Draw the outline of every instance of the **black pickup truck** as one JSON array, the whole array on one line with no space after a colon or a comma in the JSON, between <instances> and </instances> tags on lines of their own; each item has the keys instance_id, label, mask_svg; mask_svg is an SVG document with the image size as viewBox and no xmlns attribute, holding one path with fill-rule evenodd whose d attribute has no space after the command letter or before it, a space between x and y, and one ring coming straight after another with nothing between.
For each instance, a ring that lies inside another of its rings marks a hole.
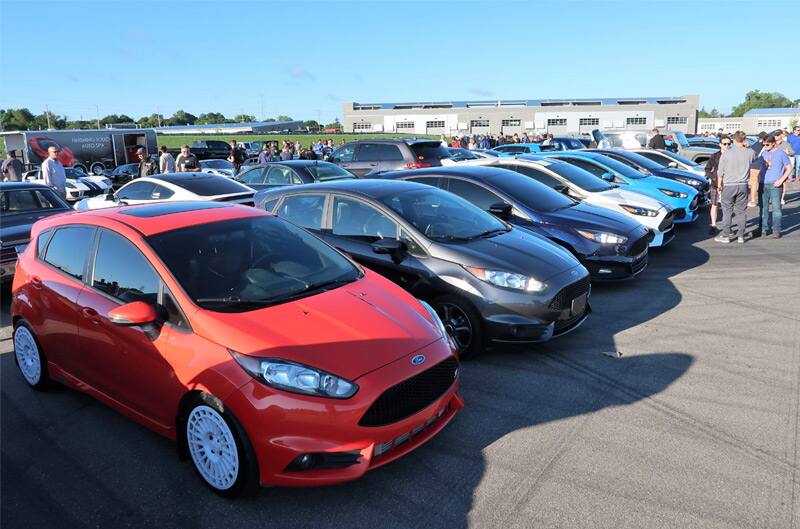
<instances>
[{"instance_id":1,"label":"black pickup truck","mask_svg":"<svg viewBox=\"0 0 800 529\"><path fill-rule=\"evenodd\" d=\"M198 160L213 159L227 159L230 152L230 143L220 140L194 140L190 147L190 151L196 156ZM180 149L168 150L176 158L180 153Z\"/></svg>"}]
</instances>

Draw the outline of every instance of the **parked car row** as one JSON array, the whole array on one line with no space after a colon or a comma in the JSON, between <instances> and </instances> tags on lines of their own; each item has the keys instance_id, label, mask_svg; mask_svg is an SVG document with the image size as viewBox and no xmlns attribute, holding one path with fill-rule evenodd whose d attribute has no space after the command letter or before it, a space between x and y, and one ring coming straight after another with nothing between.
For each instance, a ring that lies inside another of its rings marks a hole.
<instances>
[{"instance_id":1,"label":"parked car row","mask_svg":"<svg viewBox=\"0 0 800 529\"><path fill-rule=\"evenodd\" d=\"M591 282L632 279L646 270L650 247L666 245L674 235L673 223L696 219L702 188L645 173L632 162L624 163L605 153L583 149L445 162L451 153L437 142L410 140L363 140L335 150L332 162L298 160L254 165L236 174L180 173L138 178L104 195L81 200L70 214L67 204L46 187L30 183L0 185L3 220L20 215L18 234L1 234L3 254L16 257L11 306L15 360L26 383L39 390L55 380L85 392L162 435L174 439L203 482L216 493L231 497L262 485L321 485L353 480L416 449L441 431L465 405L458 393L461 361L498 344L545 342L576 331L591 314Z\"/></svg>"}]
</instances>

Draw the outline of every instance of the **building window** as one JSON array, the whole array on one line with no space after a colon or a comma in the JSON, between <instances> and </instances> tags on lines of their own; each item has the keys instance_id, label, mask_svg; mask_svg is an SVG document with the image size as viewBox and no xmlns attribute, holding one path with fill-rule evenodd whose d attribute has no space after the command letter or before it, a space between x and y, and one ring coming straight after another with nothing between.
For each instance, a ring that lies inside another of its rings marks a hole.
<instances>
[{"instance_id":1,"label":"building window","mask_svg":"<svg viewBox=\"0 0 800 529\"><path fill-rule=\"evenodd\" d=\"M703 130L714 130L715 128L715 124L713 123L704 123L706 124L701 124L700 127Z\"/></svg>"},{"instance_id":2,"label":"building window","mask_svg":"<svg viewBox=\"0 0 800 529\"><path fill-rule=\"evenodd\" d=\"M426 127L429 128L444 128L445 126L445 121L443 120L437 120L435 121L427 121L426 123Z\"/></svg>"},{"instance_id":3,"label":"building window","mask_svg":"<svg viewBox=\"0 0 800 529\"><path fill-rule=\"evenodd\" d=\"M728 130L737 130L741 128L741 123L733 122L731 123L726 123L724 128Z\"/></svg>"},{"instance_id":4,"label":"building window","mask_svg":"<svg viewBox=\"0 0 800 529\"><path fill-rule=\"evenodd\" d=\"M777 127L781 126L781 119L767 119L765 120L758 120L757 125L758 128Z\"/></svg>"},{"instance_id":5,"label":"building window","mask_svg":"<svg viewBox=\"0 0 800 529\"><path fill-rule=\"evenodd\" d=\"M370 123L362 122L358 122L353 124L353 130L356 131L371 130L372 128L372 124Z\"/></svg>"},{"instance_id":6,"label":"building window","mask_svg":"<svg viewBox=\"0 0 800 529\"><path fill-rule=\"evenodd\" d=\"M687 117L677 116L668 116L666 121L668 125L681 124L686 124L688 123L688 119Z\"/></svg>"},{"instance_id":7,"label":"building window","mask_svg":"<svg viewBox=\"0 0 800 529\"><path fill-rule=\"evenodd\" d=\"M629 117L627 118L626 119L626 125L646 125L647 123L647 118L645 117Z\"/></svg>"},{"instance_id":8,"label":"building window","mask_svg":"<svg viewBox=\"0 0 800 529\"><path fill-rule=\"evenodd\" d=\"M414 129L415 127L415 123L413 122L397 122L395 126L397 130L406 129Z\"/></svg>"},{"instance_id":9,"label":"building window","mask_svg":"<svg viewBox=\"0 0 800 529\"><path fill-rule=\"evenodd\" d=\"M502 120L502 126L505 127L517 127L521 125L521 120L517 119L505 119L507 120Z\"/></svg>"},{"instance_id":10,"label":"building window","mask_svg":"<svg viewBox=\"0 0 800 529\"><path fill-rule=\"evenodd\" d=\"M480 127L489 127L489 120L487 119L480 119L478 120L471 120L470 122L470 126L471 128Z\"/></svg>"},{"instance_id":11,"label":"building window","mask_svg":"<svg viewBox=\"0 0 800 529\"><path fill-rule=\"evenodd\" d=\"M599 118L580 118L579 121L579 125L582 126L599 126Z\"/></svg>"},{"instance_id":12,"label":"building window","mask_svg":"<svg viewBox=\"0 0 800 529\"><path fill-rule=\"evenodd\" d=\"M567 124L567 119L565 118L550 118L548 119L547 120L547 126L566 126Z\"/></svg>"}]
</instances>

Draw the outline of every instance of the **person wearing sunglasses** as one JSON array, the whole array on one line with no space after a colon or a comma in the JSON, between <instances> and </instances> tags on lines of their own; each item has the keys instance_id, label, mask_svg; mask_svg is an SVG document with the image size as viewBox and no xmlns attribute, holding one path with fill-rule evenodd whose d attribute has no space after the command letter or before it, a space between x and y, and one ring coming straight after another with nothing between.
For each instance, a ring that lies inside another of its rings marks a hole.
<instances>
[{"instance_id":1,"label":"person wearing sunglasses","mask_svg":"<svg viewBox=\"0 0 800 529\"><path fill-rule=\"evenodd\" d=\"M710 187L709 191L710 207L710 221L709 234L714 235L718 234L717 221L720 203L720 193L718 187L718 174L719 162L722 154L728 150L732 142L729 137L723 136L720 140L721 149L717 151L708 159L704 169L706 178L709 180Z\"/></svg>"},{"instance_id":2,"label":"person wearing sunglasses","mask_svg":"<svg viewBox=\"0 0 800 529\"><path fill-rule=\"evenodd\" d=\"M764 175L764 187L762 193L761 223L765 235L769 235L771 230L773 238L781 238L782 196L783 187L793 170L793 165L785 150L778 145L774 136L768 135L764 141L764 151L761 155L765 162L766 168ZM772 206L772 224L771 229L769 223L770 217L769 213L770 205Z\"/></svg>"}]
</instances>

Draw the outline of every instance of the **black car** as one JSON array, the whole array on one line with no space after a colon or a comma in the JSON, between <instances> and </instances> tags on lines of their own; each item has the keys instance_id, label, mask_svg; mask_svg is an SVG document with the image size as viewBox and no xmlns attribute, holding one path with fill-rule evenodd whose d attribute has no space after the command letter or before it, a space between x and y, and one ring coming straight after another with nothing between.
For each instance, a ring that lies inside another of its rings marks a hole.
<instances>
[{"instance_id":1,"label":"black car","mask_svg":"<svg viewBox=\"0 0 800 529\"><path fill-rule=\"evenodd\" d=\"M411 138L413 139L374 139L358 140L347 143L336 149L330 157L330 161L359 176L394 170L441 166L441 159L450 158L451 153L437 140Z\"/></svg>"},{"instance_id":2,"label":"black car","mask_svg":"<svg viewBox=\"0 0 800 529\"><path fill-rule=\"evenodd\" d=\"M256 190L289 185L295 185L344 179L350 179L357 178L354 174L335 164L317 160L291 160L287 161L274 162L244 167L234 179Z\"/></svg>"},{"instance_id":3,"label":"black car","mask_svg":"<svg viewBox=\"0 0 800 529\"><path fill-rule=\"evenodd\" d=\"M112 170L105 173L105 176L112 180L114 189L117 189L138 176L139 170L139 163L130 163L124 164L118 166Z\"/></svg>"},{"instance_id":4,"label":"black car","mask_svg":"<svg viewBox=\"0 0 800 529\"><path fill-rule=\"evenodd\" d=\"M46 185L24 182L1 182L0 187L0 282L10 281L13 277L18 253L24 250L30 240L30 234L31 226L38 220L47 216L72 210L68 203Z\"/></svg>"},{"instance_id":5,"label":"black car","mask_svg":"<svg viewBox=\"0 0 800 529\"><path fill-rule=\"evenodd\" d=\"M575 329L589 314L590 279L587 270L568 252L544 239L515 228L454 195L428 186L409 182L372 180L352 180L261 191L256 195L256 205L303 226L365 266L381 274L432 305L442 318L461 355L470 356L482 351L486 341L527 343L544 341Z\"/></svg>"},{"instance_id":6,"label":"black car","mask_svg":"<svg viewBox=\"0 0 800 529\"><path fill-rule=\"evenodd\" d=\"M566 248L578 258L590 272L594 281L613 281L631 279L643 271L648 263L648 246L653 237L649 229L629 217L607 209L579 202L545 185L517 172L495 167L467 166L460 165L410 171L400 171L381 174L377 178L409 180L434 186L451 192L519 227L545 237Z\"/></svg>"}]
</instances>

